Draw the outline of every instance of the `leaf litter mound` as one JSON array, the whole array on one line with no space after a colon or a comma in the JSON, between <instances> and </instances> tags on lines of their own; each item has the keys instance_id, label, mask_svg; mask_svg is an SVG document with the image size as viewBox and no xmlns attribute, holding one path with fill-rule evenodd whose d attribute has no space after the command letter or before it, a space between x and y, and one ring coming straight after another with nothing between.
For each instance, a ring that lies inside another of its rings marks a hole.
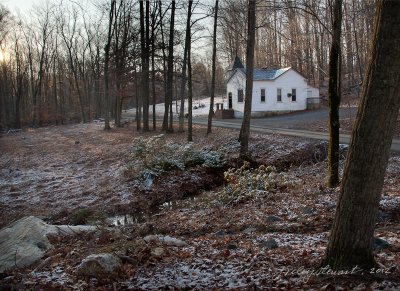
<instances>
[{"instance_id":1,"label":"leaf litter mound","mask_svg":"<svg viewBox=\"0 0 400 291\"><path fill-rule=\"evenodd\" d=\"M351 275L337 275L318 268L326 247L336 205L338 189L325 188L326 170L326 144L276 135L253 134L249 145L255 161L245 167L238 157L239 147L236 130L217 129L206 139L204 127L195 127L193 151L217 152L225 164L220 168L204 167L199 163L182 167L174 167L155 173L151 185L143 184L137 168L132 172L132 158L130 150L139 134L133 132L133 125L109 131L102 131L102 124L92 123L35 129L4 135L0 139L2 154L0 158L0 199L2 226L26 215L36 215L54 223L102 223L106 226L111 226L108 216L117 214L140 216L135 222L109 227L101 227L99 232L65 237L57 236L48 238L55 247L46 252L41 265L7 271L0 275L3 284L23 289L95 289L99 290L200 289L308 289L312 290L371 289L394 290L399 289L400 211L399 185L400 159L396 156L391 157L386 177L375 236L388 242L388 247L376 250L376 257L382 269L358 271ZM125 262L117 278L83 278L76 275L76 267L87 255L107 252L118 254ZM156 242L146 242L143 238L150 234L165 235L182 239L188 244L182 247L163 245ZM185 132L165 135L165 143L183 148L187 145ZM139 135L145 139L152 139L158 132Z\"/></svg>"}]
</instances>

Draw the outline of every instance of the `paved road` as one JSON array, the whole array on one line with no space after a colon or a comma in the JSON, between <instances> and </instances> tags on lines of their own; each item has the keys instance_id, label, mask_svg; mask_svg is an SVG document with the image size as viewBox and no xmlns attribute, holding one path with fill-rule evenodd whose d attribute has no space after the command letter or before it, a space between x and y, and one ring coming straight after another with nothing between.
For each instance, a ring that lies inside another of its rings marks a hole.
<instances>
[{"instance_id":1,"label":"paved road","mask_svg":"<svg viewBox=\"0 0 400 291\"><path fill-rule=\"evenodd\" d=\"M274 116L262 118L252 118L251 123L252 125L257 126L277 128L298 128L307 124L311 124L320 121L328 121L329 117L329 112L327 108L321 108L321 109L309 111L293 112L293 113ZM352 107L350 108L341 108L339 114L341 118L355 118L357 111L357 107ZM229 119L229 122L233 123L237 123L241 124L242 119ZM194 120L202 119L202 117L194 117Z\"/></svg>"},{"instance_id":2,"label":"paved road","mask_svg":"<svg viewBox=\"0 0 400 291\"><path fill-rule=\"evenodd\" d=\"M252 119L251 124L251 131L255 132L266 133L273 133L285 135L290 136L322 140L329 140L329 134L325 132L318 132L306 130L296 129L292 129L275 127L276 126L282 125L281 123L269 121L268 119L275 119L275 117L270 118L262 118ZM241 119L217 120L213 119L213 126L227 128L233 128L240 129L241 125ZM400 153L400 139L393 139L391 148L393 152ZM340 134L340 143L345 144L349 144L350 139L350 135L346 134ZM194 123L206 125L207 124L207 120L203 118L197 118L193 120ZM268 124L273 124L274 127L269 127Z\"/></svg>"},{"instance_id":3,"label":"paved road","mask_svg":"<svg viewBox=\"0 0 400 291\"><path fill-rule=\"evenodd\" d=\"M325 108L317 110L297 112L289 114L275 116L262 118L255 118L251 119L251 129L253 132L268 133L274 133L298 137L322 140L329 140L329 135L325 132L317 132L300 129L292 129L302 127L302 126L320 121L328 120L329 116L328 109ZM220 127L240 129L242 121L242 119L229 119L219 120L213 119L213 126ZM355 118L357 110L357 108L353 107L351 108L340 108L340 118ZM393 139L392 146L392 151L400 153L400 139ZM207 118L198 116L193 118L194 123L206 125L207 123ZM340 134L340 143L349 144L350 139L350 135L346 134ZM134 111L133 111L123 113L124 118L132 119L134 115Z\"/></svg>"}]
</instances>

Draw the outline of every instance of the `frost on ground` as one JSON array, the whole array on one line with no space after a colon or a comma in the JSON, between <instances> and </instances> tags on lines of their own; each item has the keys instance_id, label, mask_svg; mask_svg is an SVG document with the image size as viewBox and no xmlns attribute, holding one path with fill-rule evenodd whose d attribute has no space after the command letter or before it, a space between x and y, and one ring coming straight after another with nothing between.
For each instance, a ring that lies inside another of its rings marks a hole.
<instances>
[{"instance_id":1,"label":"frost on ground","mask_svg":"<svg viewBox=\"0 0 400 291\"><path fill-rule=\"evenodd\" d=\"M104 208L111 204L122 203L127 203L131 194L123 184L121 173L125 163L126 155L126 147L132 139L126 128L118 131L104 132L100 123L63 126L32 129L19 133L4 135L0 140L2 154L0 160L0 204L2 208L2 220L0 224L5 225L11 220L26 214L45 216L75 209L94 206Z\"/></svg>"},{"instance_id":2,"label":"frost on ground","mask_svg":"<svg viewBox=\"0 0 400 291\"><path fill-rule=\"evenodd\" d=\"M114 226L99 228L98 232L67 236L56 235L49 238L53 248L45 252L42 262L23 269L13 269L0 274L0 283L21 289L66 290L101 290L214 289L251 289L334 290L331 288L399 290L400 286L400 239L400 203L399 199L400 159L396 156L391 157L386 175L375 236L385 240L389 245L376 251L376 257L381 267L377 270L359 270L351 275L338 275L318 267L325 251L334 214L339 189L330 189L325 186L327 171L326 144L276 135L251 134L250 148L255 158L254 163L243 166L239 159L238 131L216 128L211 136L206 137L204 127L194 127L194 144L189 147L186 143L186 133L165 134L166 143L182 149L190 148L191 153L213 153L227 164L219 170L198 164L193 167L174 168L158 173L149 187L141 187L135 180L135 170L126 176L127 168L133 169L135 162L131 155L132 143L140 136L147 141L161 132L140 134L134 131L134 125L109 131L102 131L102 124L93 123L26 130L1 136L0 141L0 224L4 226L18 218L28 215L35 215L56 223L79 221L100 221L107 226L107 216L118 214L122 221ZM90 254L113 253L123 259L123 265L117 277L90 278L78 276L76 267ZM149 237L181 241L179 245L166 243L164 239L148 239Z\"/></svg>"}]
</instances>

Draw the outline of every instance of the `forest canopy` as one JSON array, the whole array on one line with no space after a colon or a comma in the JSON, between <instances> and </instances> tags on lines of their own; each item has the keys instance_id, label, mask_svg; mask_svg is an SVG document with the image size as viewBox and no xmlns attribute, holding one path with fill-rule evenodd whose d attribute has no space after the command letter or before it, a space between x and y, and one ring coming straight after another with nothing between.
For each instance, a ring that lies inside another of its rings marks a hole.
<instances>
[{"instance_id":1,"label":"forest canopy","mask_svg":"<svg viewBox=\"0 0 400 291\"><path fill-rule=\"evenodd\" d=\"M29 125L57 124L75 122L85 122L105 116L103 104L104 94L104 66L110 8L109 1L94 2L53 1L40 3L22 13L15 13L4 4L0 4L0 127L4 129ZM256 33L254 59L254 67L293 67L307 77L311 84L322 89L327 86L328 63L332 29L332 0L259 0L256 9ZM110 112L113 118L123 108L142 106L141 79L142 70L139 1L117 1L113 17L110 52L109 77ZM342 91L357 96L362 79L373 21L374 0L345 0L343 4L342 41ZM224 0L219 3L216 69L216 94L224 94L226 73L235 57L239 56L245 64L246 38L246 0ZM149 68L150 99L148 104L164 102L170 27L171 1L153 1L148 1L148 31L150 43L147 48L151 55L152 63ZM191 22L193 97L210 95L213 13L214 1L194 1ZM176 1L176 20L174 24L173 93L172 100L177 100L181 80L185 37L185 24L188 5L186 1Z\"/></svg>"}]
</instances>

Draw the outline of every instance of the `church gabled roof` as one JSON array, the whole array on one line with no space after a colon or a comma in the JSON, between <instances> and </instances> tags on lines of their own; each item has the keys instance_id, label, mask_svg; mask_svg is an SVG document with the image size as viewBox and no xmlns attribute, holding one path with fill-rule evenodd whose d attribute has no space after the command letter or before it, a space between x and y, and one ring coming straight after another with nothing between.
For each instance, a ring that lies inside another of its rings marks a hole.
<instances>
[{"instance_id":1,"label":"church gabled roof","mask_svg":"<svg viewBox=\"0 0 400 291\"><path fill-rule=\"evenodd\" d=\"M253 74L253 79L254 81L261 80L273 80L277 78L290 69L291 69L289 66L288 68L274 69L254 69Z\"/></svg>"},{"instance_id":2,"label":"church gabled roof","mask_svg":"<svg viewBox=\"0 0 400 291\"><path fill-rule=\"evenodd\" d=\"M290 70L293 70L305 78L302 74L290 67L277 69L269 69L267 67L263 68L254 68L253 73L253 81L271 81L276 79L285 73ZM228 81L234 76L236 71L240 72L244 75L246 75L246 69L243 65L239 57L237 55L232 66L229 70L230 74Z\"/></svg>"},{"instance_id":3,"label":"church gabled roof","mask_svg":"<svg viewBox=\"0 0 400 291\"><path fill-rule=\"evenodd\" d=\"M253 81L269 81L277 79L279 77L291 69L293 68L289 67L286 67L288 68L274 69L254 69L253 72ZM246 75L246 69L244 68L239 68L236 70L242 72L243 75ZM229 81L234 74L235 70L228 80Z\"/></svg>"},{"instance_id":4,"label":"church gabled roof","mask_svg":"<svg viewBox=\"0 0 400 291\"><path fill-rule=\"evenodd\" d=\"M237 55L236 57L231 68L231 70L234 70L240 68L244 68L244 67L239 57Z\"/></svg>"}]
</instances>

